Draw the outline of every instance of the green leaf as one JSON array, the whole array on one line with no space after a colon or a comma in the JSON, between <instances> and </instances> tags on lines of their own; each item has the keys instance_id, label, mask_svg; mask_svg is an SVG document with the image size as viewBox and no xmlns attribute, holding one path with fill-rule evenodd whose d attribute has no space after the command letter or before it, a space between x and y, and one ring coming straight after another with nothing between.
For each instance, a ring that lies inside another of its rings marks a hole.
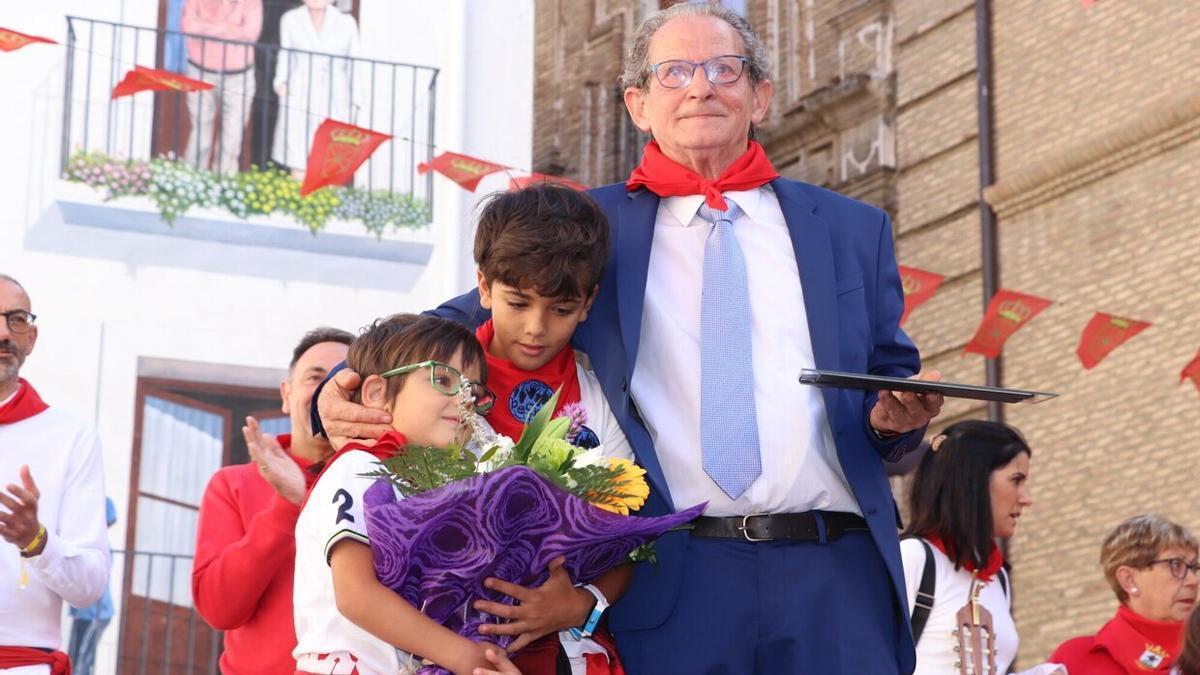
<instances>
[{"instance_id":1,"label":"green leaf","mask_svg":"<svg viewBox=\"0 0 1200 675\"><path fill-rule=\"evenodd\" d=\"M443 486L452 482L476 476L476 462L473 456L456 448L446 449L421 446L409 446L404 452L379 461L380 469L363 475L369 477L382 477L388 479L404 497L408 497Z\"/></svg>"},{"instance_id":2,"label":"green leaf","mask_svg":"<svg viewBox=\"0 0 1200 675\"><path fill-rule=\"evenodd\" d=\"M526 464L534 443L541 435L545 427L550 421L555 409L561 392L561 386L541 408L524 429L522 434L513 451L514 460L519 464Z\"/></svg>"}]
</instances>

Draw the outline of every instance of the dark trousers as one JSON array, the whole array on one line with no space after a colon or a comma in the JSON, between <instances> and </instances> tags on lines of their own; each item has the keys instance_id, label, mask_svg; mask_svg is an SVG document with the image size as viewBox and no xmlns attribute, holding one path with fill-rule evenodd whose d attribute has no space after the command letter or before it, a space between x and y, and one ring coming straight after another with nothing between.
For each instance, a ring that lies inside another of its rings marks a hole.
<instances>
[{"instance_id":1,"label":"dark trousers","mask_svg":"<svg viewBox=\"0 0 1200 675\"><path fill-rule=\"evenodd\" d=\"M658 675L674 673L693 675L898 675L898 645L905 613L899 610L884 562L868 532L855 531L833 542L751 542L691 537L683 571L684 576L678 601L664 624L654 629L616 633L619 652L629 675Z\"/></svg>"}]
</instances>

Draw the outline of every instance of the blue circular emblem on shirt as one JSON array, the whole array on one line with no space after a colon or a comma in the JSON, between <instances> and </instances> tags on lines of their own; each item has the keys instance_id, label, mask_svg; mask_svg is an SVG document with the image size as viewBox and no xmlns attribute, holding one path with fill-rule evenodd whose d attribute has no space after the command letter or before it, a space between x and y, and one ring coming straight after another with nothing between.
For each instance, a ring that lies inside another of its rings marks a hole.
<instances>
[{"instance_id":1,"label":"blue circular emblem on shirt","mask_svg":"<svg viewBox=\"0 0 1200 675\"><path fill-rule=\"evenodd\" d=\"M575 441L574 445L584 449L590 449L600 446L600 440L595 432L586 426L581 426Z\"/></svg>"},{"instance_id":2,"label":"blue circular emblem on shirt","mask_svg":"<svg viewBox=\"0 0 1200 675\"><path fill-rule=\"evenodd\" d=\"M538 411L554 395L554 390L547 384L538 380L531 379L521 383L514 388L509 397L509 410L515 420L524 423L528 423Z\"/></svg>"}]
</instances>

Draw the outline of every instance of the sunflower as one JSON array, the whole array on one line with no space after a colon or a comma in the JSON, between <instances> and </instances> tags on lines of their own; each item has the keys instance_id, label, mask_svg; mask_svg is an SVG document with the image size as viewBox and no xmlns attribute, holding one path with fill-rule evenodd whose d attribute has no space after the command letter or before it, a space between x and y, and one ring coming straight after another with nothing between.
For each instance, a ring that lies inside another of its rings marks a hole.
<instances>
[{"instance_id":1,"label":"sunflower","mask_svg":"<svg viewBox=\"0 0 1200 675\"><path fill-rule=\"evenodd\" d=\"M645 478L645 470L629 459L611 458L608 465L616 474L613 478L610 490L595 495L590 501L600 508L622 515L626 515L641 508L644 504L649 493L649 488Z\"/></svg>"}]
</instances>

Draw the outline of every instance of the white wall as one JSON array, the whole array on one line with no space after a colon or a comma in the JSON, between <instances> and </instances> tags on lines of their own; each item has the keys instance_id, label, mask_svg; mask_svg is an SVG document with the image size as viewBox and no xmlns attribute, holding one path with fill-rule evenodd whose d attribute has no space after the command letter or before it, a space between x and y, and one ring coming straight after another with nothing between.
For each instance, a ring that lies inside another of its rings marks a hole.
<instances>
[{"instance_id":1,"label":"white wall","mask_svg":"<svg viewBox=\"0 0 1200 675\"><path fill-rule=\"evenodd\" d=\"M0 79L6 90L0 111L0 146L7 150L0 177L0 271L20 278L31 294L40 329L39 344L22 371L49 402L95 422L103 439L108 491L118 505L127 505L138 357L153 357L254 367L285 367L292 347L303 331L322 323L356 330L378 315L424 309L467 288L474 278L469 249L471 211L478 197L507 185L506 176L486 180L475 195L440 177L435 178L434 252L425 267L186 240L180 238L85 228L46 228L55 198L64 189L57 179L64 52L63 46L32 45L16 52L0 53ZM486 2L477 0L362 0L363 47L374 58L438 66L437 146L524 168L531 162L533 0ZM155 26L158 0L42 0L38 2L0 2L0 26L65 41L65 14ZM111 538L118 547L125 541L124 513ZM304 274L281 273L302 267Z\"/></svg>"}]
</instances>

